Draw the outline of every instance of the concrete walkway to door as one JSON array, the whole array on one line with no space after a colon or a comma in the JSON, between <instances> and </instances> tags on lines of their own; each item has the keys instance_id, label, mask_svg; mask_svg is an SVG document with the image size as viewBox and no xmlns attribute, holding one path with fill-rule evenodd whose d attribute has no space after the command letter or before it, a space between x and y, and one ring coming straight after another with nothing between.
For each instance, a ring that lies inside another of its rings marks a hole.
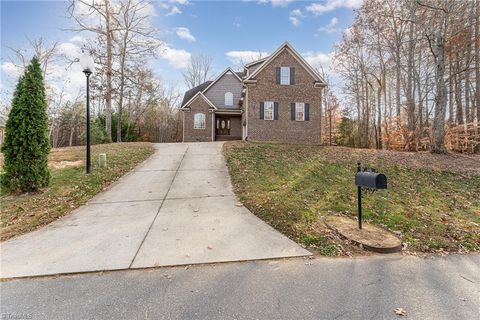
<instances>
[{"instance_id":1,"label":"concrete walkway to door","mask_svg":"<svg viewBox=\"0 0 480 320\"><path fill-rule=\"evenodd\" d=\"M121 179L108 190L95 197L86 205L76 210L71 214L39 230L0 244L0 278L6 278L136 268L277 258L311 255L310 253L269 226L239 204L233 192L222 152L222 142L156 145L157 152L148 160Z\"/></svg>"}]
</instances>

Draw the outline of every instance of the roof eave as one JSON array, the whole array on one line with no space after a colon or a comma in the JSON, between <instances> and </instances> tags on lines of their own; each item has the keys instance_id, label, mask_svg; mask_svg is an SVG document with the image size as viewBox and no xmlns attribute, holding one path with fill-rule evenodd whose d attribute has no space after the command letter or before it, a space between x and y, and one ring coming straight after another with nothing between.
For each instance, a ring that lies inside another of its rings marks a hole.
<instances>
[{"instance_id":1,"label":"roof eave","mask_svg":"<svg viewBox=\"0 0 480 320\"><path fill-rule=\"evenodd\" d=\"M227 109L217 109L216 111L215 109L215 114L242 114L243 112L243 110L239 109L225 110Z\"/></svg>"},{"instance_id":2,"label":"roof eave","mask_svg":"<svg viewBox=\"0 0 480 320\"><path fill-rule=\"evenodd\" d=\"M194 95L191 99L184 104L180 109L185 110L190 107L188 106L200 95L213 109L217 110L218 108L204 95L202 91L199 91L198 93Z\"/></svg>"}]
</instances>

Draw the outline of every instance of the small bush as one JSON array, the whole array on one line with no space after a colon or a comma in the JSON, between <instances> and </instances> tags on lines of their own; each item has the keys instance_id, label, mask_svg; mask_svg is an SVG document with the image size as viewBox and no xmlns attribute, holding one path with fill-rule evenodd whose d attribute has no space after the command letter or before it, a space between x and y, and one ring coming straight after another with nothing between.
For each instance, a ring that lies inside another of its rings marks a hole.
<instances>
[{"instance_id":1,"label":"small bush","mask_svg":"<svg viewBox=\"0 0 480 320\"><path fill-rule=\"evenodd\" d=\"M91 145L100 144L108 143L108 139L104 124L101 120L100 118L96 118L95 121L91 122L90 133ZM86 145L86 134L87 133L83 132L80 137L81 137L82 144Z\"/></svg>"},{"instance_id":2,"label":"small bush","mask_svg":"<svg viewBox=\"0 0 480 320\"><path fill-rule=\"evenodd\" d=\"M124 142L135 142L139 140L136 130L135 123L129 121L127 114L123 114L122 119L122 139L120 139ZM117 131L118 115L114 113L112 115L112 141L118 141L117 136ZM101 127L105 128L105 117L102 115L97 118L97 120Z\"/></svg>"}]
</instances>

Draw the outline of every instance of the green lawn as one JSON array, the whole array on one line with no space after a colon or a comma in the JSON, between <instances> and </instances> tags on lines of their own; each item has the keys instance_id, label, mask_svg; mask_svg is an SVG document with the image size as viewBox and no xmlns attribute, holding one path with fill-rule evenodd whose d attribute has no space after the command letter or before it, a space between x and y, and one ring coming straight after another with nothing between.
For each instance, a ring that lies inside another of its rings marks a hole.
<instances>
[{"instance_id":1,"label":"green lawn","mask_svg":"<svg viewBox=\"0 0 480 320\"><path fill-rule=\"evenodd\" d=\"M92 145L92 171L90 175L85 175L85 147L74 147L53 149L49 157L49 165L52 177L50 186L39 192L16 195L1 195L0 199L1 203L0 228L2 242L3 241L20 234L26 233L51 222L79 207L120 177L151 155L155 151L150 143L116 143L112 144ZM97 167L98 153L107 153L108 168L102 169Z\"/></svg>"},{"instance_id":2,"label":"green lawn","mask_svg":"<svg viewBox=\"0 0 480 320\"><path fill-rule=\"evenodd\" d=\"M358 159L386 174L388 178L388 189L365 195L363 209L365 221L382 226L400 235L410 251L429 252L447 251L452 252L478 251L480 247L480 193L479 156L461 156L455 155L439 156L426 153L378 152L374 150L258 143L230 142L224 149L233 184L240 199L252 212L286 235L320 254L329 256L356 253L363 253L360 249L343 240L324 225L322 217L335 214L356 218L357 202L354 182L355 164Z\"/></svg>"}]
</instances>

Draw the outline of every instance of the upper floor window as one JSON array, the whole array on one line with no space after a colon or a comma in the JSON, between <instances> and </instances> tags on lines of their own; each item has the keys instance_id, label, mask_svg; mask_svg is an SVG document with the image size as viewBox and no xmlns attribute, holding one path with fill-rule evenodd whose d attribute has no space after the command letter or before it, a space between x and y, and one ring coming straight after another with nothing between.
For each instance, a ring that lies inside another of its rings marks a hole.
<instances>
[{"instance_id":1,"label":"upper floor window","mask_svg":"<svg viewBox=\"0 0 480 320\"><path fill-rule=\"evenodd\" d=\"M233 106L233 94L230 92L226 92L225 95L225 106Z\"/></svg>"},{"instance_id":2,"label":"upper floor window","mask_svg":"<svg viewBox=\"0 0 480 320\"><path fill-rule=\"evenodd\" d=\"M281 67L280 70L280 84L285 85L290 85L290 67Z\"/></svg>"},{"instance_id":3,"label":"upper floor window","mask_svg":"<svg viewBox=\"0 0 480 320\"><path fill-rule=\"evenodd\" d=\"M194 116L194 129L205 129L205 114L201 113L196 113Z\"/></svg>"},{"instance_id":4,"label":"upper floor window","mask_svg":"<svg viewBox=\"0 0 480 320\"><path fill-rule=\"evenodd\" d=\"M299 102L295 103L295 120L298 121L305 121L305 103L297 103Z\"/></svg>"},{"instance_id":5,"label":"upper floor window","mask_svg":"<svg viewBox=\"0 0 480 320\"><path fill-rule=\"evenodd\" d=\"M264 120L274 120L274 102L270 101L265 101L264 104Z\"/></svg>"}]
</instances>

